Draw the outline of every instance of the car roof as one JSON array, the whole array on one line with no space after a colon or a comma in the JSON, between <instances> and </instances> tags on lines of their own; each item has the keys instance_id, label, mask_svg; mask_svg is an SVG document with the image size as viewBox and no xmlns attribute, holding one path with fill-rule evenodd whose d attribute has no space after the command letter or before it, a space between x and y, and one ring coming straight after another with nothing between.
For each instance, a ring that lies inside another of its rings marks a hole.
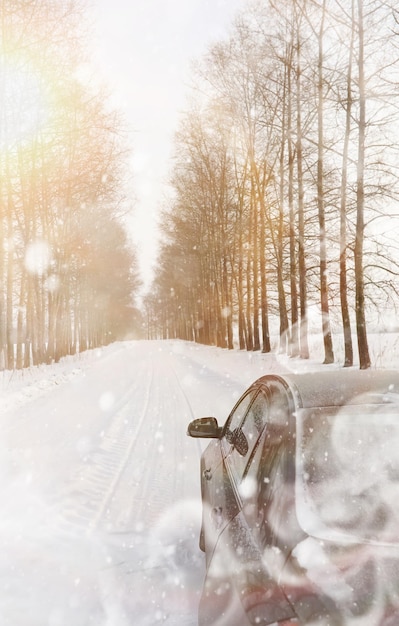
<instances>
[{"instance_id":1,"label":"car roof","mask_svg":"<svg viewBox=\"0 0 399 626\"><path fill-rule=\"evenodd\" d=\"M297 408L305 408L335 406L342 406L348 404L368 404L385 402L389 400L399 402L399 371L393 370L375 370L371 369L363 370L346 369L334 370L329 369L325 371L309 372L301 374L292 374L266 375L255 382L264 384L269 381L278 379L290 390L292 398Z\"/></svg>"}]
</instances>

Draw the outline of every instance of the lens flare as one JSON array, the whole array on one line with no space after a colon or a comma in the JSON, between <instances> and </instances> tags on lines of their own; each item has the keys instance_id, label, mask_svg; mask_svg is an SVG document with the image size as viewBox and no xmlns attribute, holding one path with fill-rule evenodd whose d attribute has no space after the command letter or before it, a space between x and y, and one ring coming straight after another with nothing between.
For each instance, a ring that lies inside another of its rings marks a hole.
<instances>
[{"instance_id":1,"label":"lens flare","mask_svg":"<svg viewBox=\"0 0 399 626\"><path fill-rule=\"evenodd\" d=\"M13 149L28 142L44 128L49 118L49 109L47 99L47 84L44 76L28 59L0 56L0 148L2 152Z\"/></svg>"}]
</instances>

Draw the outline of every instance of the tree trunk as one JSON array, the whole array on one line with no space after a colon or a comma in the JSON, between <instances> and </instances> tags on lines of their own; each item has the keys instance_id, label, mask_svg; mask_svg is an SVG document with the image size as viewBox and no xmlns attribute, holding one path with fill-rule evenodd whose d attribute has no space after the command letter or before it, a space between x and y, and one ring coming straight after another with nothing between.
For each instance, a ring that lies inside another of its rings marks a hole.
<instances>
[{"instance_id":1,"label":"tree trunk","mask_svg":"<svg viewBox=\"0 0 399 626\"><path fill-rule=\"evenodd\" d=\"M245 323L244 300L244 295L243 291L244 287L243 274L243 255L242 232L240 225L239 244L238 273L237 284L238 316L238 329L239 349L244 350L246 346L246 328Z\"/></svg>"},{"instance_id":2,"label":"tree trunk","mask_svg":"<svg viewBox=\"0 0 399 626\"><path fill-rule=\"evenodd\" d=\"M354 0L352 0L352 23L348 65L347 88L346 117L341 180L340 205L340 290L341 312L343 328L344 342L344 367L348 367L353 365L353 351L350 316L349 312L347 286L347 240L346 232L347 228L346 203L348 157L349 141L351 129L352 105L352 79L353 47L355 27L354 12Z\"/></svg>"},{"instance_id":3,"label":"tree trunk","mask_svg":"<svg viewBox=\"0 0 399 626\"><path fill-rule=\"evenodd\" d=\"M298 195L298 261L299 283L300 323L300 357L304 359L309 359L308 336L307 305L306 260L305 252L304 201L303 167L302 152L302 128L301 105L301 59L300 42L298 36L297 43L297 70L296 74L297 130L297 139L296 143L297 161Z\"/></svg>"},{"instance_id":4,"label":"tree trunk","mask_svg":"<svg viewBox=\"0 0 399 626\"><path fill-rule=\"evenodd\" d=\"M326 245L326 229L324 199L324 147L323 110L324 106L323 89L323 49L324 21L326 0L323 0L322 15L319 37L318 72L318 148L317 171L317 197L319 224L320 258L320 285L321 301L322 329L325 355L324 364L329 364L334 362L334 357L330 324L328 296L327 260Z\"/></svg>"},{"instance_id":5,"label":"tree trunk","mask_svg":"<svg viewBox=\"0 0 399 626\"><path fill-rule=\"evenodd\" d=\"M289 219L290 279L291 301L291 336L290 355L295 358L299 353L298 340L298 306L297 283L296 235L295 222L294 199L294 154L292 138L292 85L291 81L292 65L292 51L290 51L287 70L287 135L288 157L288 201Z\"/></svg>"},{"instance_id":6,"label":"tree trunk","mask_svg":"<svg viewBox=\"0 0 399 626\"><path fill-rule=\"evenodd\" d=\"M247 294L246 311L246 319L247 339L246 346L248 351L252 351L254 346L253 339L253 332L251 318L251 264L250 253L247 260L246 277Z\"/></svg>"},{"instance_id":7,"label":"tree trunk","mask_svg":"<svg viewBox=\"0 0 399 626\"><path fill-rule=\"evenodd\" d=\"M7 239L8 243L7 250L7 264L6 268L7 274L6 316L7 355L7 367L9 370L13 370L15 366L14 355L14 341L15 341L13 325L13 298L14 276L14 255L13 244L14 240L13 225L13 216L14 210L12 198L10 175L7 171L9 184L8 189L8 200L7 223Z\"/></svg>"},{"instance_id":8,"label":"tree trunk","mask_svg":"<svg viewBox=\"0 0 399 626\"><path fill-rule=\"evenodd\" d=\"M260 350L259 316L259 263L258 218L258 204L256 198L256 186L253 173L251 179L251 209L253 217L253 230L252 234L253 238L253 274L252 278L253 294L253 350L256 351ZM252 159L252 168L254 167L254 163Z\"/></svg>"},{"instance_id":9,"label":"tree trunk","mask_svg":"<svg viewBox=\"0 0 399 626\"><path fill-rule=\"evenodd\" d=\"M266 269L265 230L265 220L264 209L262 206L261 213L261 221L260 226L261 230L260 245L260 270L261 292L261 312L262 334L262 353L268 353L271 351L268 304L267 283Z\"/></svg>"},{"instance_id":10,"label":"tree trunk","mask_svg":"<svg viewBox=\"0 0 399 626\"><path fill-rule=\"evenodd\" d=\"M371 363L369 354L367 334L365 314L365 307L363 261L364 223L364 206L365 202L364 183L365 151L366 109L365 84L364 71L364 43L363 4L362 0L358 0L358 18L359 40L358 60L359 78L359 123L357 178L357 184L356 203L357 207L356 220L355 265L355 279L356 323L360 370L370 368Z\"/></svg>"}]
</instances>

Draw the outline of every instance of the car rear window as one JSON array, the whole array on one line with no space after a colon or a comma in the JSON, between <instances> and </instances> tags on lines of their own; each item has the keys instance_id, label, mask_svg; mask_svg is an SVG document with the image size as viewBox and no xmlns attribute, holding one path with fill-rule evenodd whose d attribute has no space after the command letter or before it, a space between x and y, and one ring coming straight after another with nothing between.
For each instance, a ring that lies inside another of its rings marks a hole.
<instances>
[{"instance_id":1,"label":"car rear window","mask_svg":"<svg viewBox=\"0 0 399 626\"><path fill-rule=\"evenodd\" d=\"M390 404L349 406L339 409L319 409L298 411L296 469L296 498L297 516L307 534L327 539L342 539L389 543L399 543L399 406Z\"/></svg>"}]
</instances>

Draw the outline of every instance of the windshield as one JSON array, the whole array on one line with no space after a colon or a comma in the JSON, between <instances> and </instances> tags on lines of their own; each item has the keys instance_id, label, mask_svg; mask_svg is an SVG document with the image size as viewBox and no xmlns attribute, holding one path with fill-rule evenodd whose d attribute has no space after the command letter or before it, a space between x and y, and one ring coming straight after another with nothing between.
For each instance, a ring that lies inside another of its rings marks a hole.
<instances>
[{"instance_id":1,"label":"windshield","mask_svg":"<svg viewBox=\"0 0 399 626\"><path fill-rule=\"evenodd\" d=\"M305 531L311 535L328 539L345 538L353 540L399 543L399 406L387 405L367 405L345 407L341 409L318 409L310 411L300 411L298 417L297 457L297 512L298 518Z\"/></svg>"}]
</instances>

